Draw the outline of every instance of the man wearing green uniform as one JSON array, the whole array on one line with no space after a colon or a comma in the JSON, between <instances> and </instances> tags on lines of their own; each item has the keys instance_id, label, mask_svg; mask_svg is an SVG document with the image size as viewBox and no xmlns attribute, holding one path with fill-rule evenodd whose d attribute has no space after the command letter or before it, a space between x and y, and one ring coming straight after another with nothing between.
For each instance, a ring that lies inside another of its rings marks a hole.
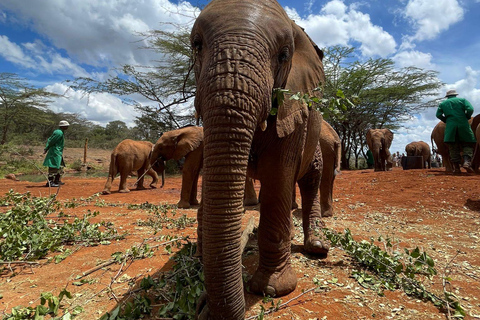
<instances>
[{"instance_id":1,"label":"man wearing green uniform","mask_svg":"<svg viewBox=\"0 0 480 320\"><path fill-rule=\"evenodd\" d=\"M461 152L463 153L463 167L470 173L475 173L471 165L471 161L476 140L473 132L468 121L473 113L474 110L469 101L463 98L458 98L456 90L448 90L446 94L447 99L440 103L436 113L436 117L447 124L444 137L444 141L449 147L449 155L454 168L454 174L460 174Z\"/></svg>"},{"instance_id":2,"label":"man wearing green uniform","mask_svg":"<svg viewBox=\"0 0 480 320\"><path fill-rule=\"evenodd\" d=\"M43 165L48 167L48 180L46 184L47 187L57 187L62 184L63 184L60 179L62 173L62 169L65 165L63 160L64 138L64 131L68 129L69 125L67 121L63 120L59 122L59 129L56 129L47 141L46 146L44 150L44 154L47 154L43 163Z\"/></svg>"}]
</instances>

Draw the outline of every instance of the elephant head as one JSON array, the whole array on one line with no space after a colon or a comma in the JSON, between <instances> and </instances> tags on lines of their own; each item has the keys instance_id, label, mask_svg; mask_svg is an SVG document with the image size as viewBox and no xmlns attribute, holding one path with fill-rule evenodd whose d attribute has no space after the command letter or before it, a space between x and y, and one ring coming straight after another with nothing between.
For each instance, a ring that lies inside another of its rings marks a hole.
<instances>
[{"instance_id":1,"label":"elephant head","mask_svg":"<svg viewBox=\"0 0 480 320\"><path fill-rule=\"evenodd\" d=\"M188 126L182 128L166 132L159 138L153 147L150 160L152 167L158 172L162 172L162 187L164 182L165 161L172 159L179 161L181 159L191 152L198 148L203 143L203 131L202 127Z\"/></svg>"},{"instance_id":2,"label":"elephant head","mask_svg":"<svg viewBox=\"0 0 480 320\"><path fill-rule=\"evenodd\" d=\"M287 88L294 92L311 92L324 78L322 61L323 53L315 46L305 32L293 22L275 0L213 0L205 7L196 20L191 33L191 43L194 54L194 68L197 86L195 105L197 113L203 120L204 134L204 158L201 214L202 218L201 232L202 250L209 317L213 319L243 319L245 310L243 290L240 244L244 189L250 150L257 132L274 130L277 139L287 137L307 121L309 112L308 107L300 102L288 101L278 107L272 99L273 88ZM268 130L266 125L272 106L278 109L275 121L269 120Z\"/></svg>"},{"instance_id":3,"label":"elephant head","mask_svg":"<svg viewBox=\"0 0 480 320\"><path fill-rule=\"evenodd\" d=\"M391 155L389 149L392 143L393 139L393 132L388 129L369 129L367 132L367 144L373 155L375 163L375 171L383 171L391 169L393 164Z\"/></svg>"},{"instance_id":4,"label":"elephant head","mask_svg":"<svg viewBox=\"0 0 480 320\"><path fill-rule=\"evenodd\" d=\"M419 155L420 152L419 152L417 144L414 142L413 142L406 145L405 149L407 156L414 156Z\"/></svg>"}]
</instances>

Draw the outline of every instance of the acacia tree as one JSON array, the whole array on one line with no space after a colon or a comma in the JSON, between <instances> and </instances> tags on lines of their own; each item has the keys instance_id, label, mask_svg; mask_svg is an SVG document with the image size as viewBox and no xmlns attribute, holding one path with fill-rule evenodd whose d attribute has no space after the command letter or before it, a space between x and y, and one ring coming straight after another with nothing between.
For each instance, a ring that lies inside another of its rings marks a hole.
<instances>
[{"instance_id":1,"label":"acacia tree","mask_svg":"<svg viewBox=\"0 0 480 320\"><path fill-rule=\"evenodd\" d=\"M176 31L166 31L156 30L140 34L148 40L148 46L143 48L158 52L160 59L155 61L153 67L125 65L116 70L118 75L103 81L82 77L76 79L70 82L70 88L82 91L88 94L103 92L111 93L122 98L124 103L132 105L142 115L134 122L141 127L140 132L145 133L145 138L150 139L155 137L159 131L171 130L194 122L193 101L195 94L195 81L191 69L191 53L189 37L190 32L188 28L184 26L175 25ZM149 100L154 105L144 105L134 96Z\"/></svg>"},{"instance_id":2,"label":"acacia tree","mask_svg":"<svg viewBox=\"0 0 480 320\"><path fill-rule=\"evenodd\" d=\"M438 105L438 99L431 99L438 94L438 90L442 85L437 76L437 72L413 67L396 69L394 63L391 59L369 59L365 61L359 61L352 58L356 49L338 46L326 48L324 63L326 81L323 95L327 98L335 95L340 88L346 97L355 103L345 104L337 116L330 117L329 121L341 138L342 152L342 169L348 169L351 157L357 158L359 154L365 152L365 133L370 128L388 128L393 130L398 128L414 114L429 107L434 107Z\"/></svg>"},{"instance_id":3,"label":"acacia tree","mask_svg":"<svg viewBox=\"0 0 480 320\"><path fill-rule=\"evenodd\" d=\"M29 84L26 79L22 78L15 74L11 73L0 73L0 124L1 132L0 145L4 145L8 139L8 135L13 125L21 126L26 120L30 121L34 121L39 118L30 116L39 108L44 110L54 97L58 97L60 95L46 91L44 88L37 88Z\"/></svg>"}]
</instances>

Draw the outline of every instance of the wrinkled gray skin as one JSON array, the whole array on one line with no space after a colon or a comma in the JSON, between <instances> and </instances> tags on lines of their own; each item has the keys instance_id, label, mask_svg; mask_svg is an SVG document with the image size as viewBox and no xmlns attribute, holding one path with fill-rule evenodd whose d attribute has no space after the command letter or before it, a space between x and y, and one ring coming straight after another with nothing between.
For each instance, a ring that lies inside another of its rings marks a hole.
<instances>
[{"instance_id":1,"label":"wrinkled gray skin","mask_svg":"<svg viewBox=\"0 0 480 320\"><path fill-rule=\"evenodd\" d=\"M149 187L155 188L158 181L158 173L162 173L162 188L164 183L164 175L162 170L159 166L150 167L150 159L153 145L154 144L148 141L136 141L129 139L127 139L120 142L111 153L111 159L107 181L102 192L104 194L110 194L112 182L118 173L120 175L119 193L126 193L130 192L127 186L127 178L131 173L133 171L137 171L137 175L140 179L137 183L137 190L145 189L143 184L144 182L144 172L153 178L153 180Z\"/></svg>"},{"instance_id":2,"label":"wrinkled gray skin","mask_svg":"<svg viewBox=\"0 0 480 320\"><path fill-rule=\"evenodd\" d=\"M297 180L301 191L303 223L305 238L304 247L307 252L326 255L329 248L315 234L313 225L322 225L318 191L321 177L322 161L319 140L322 118L319 113L296 101L288 100L279 107L272 99L273 88L286 88L296 92L319 94L313 91L324 78L322 61L323 53L314 45L302 29L295 24L275 0L212 0L197 18L191 34L191 42L194 50L195 72L197 87L195 107L203 122L205 136L202 199L198 214L198 248L202 257L207 295L198 303L198 319L244 319L245 305L243 290L240 243L245 175L260 180L260 220L258 232L259 258L258 267L249 284L250 290L261 295L279 296L288 294L296 288L296 276L290 262L290 238L292 191ZM278 108L277 116L268 116L273 106Z\"/></svg>"},{"instance_id":3,"label":"wrinkled gray skin","mask_svg":"<svg viewBox=\"0 0 480 320\"><path fill-rule=\"evenodd\" d=\"M374 161L374 171L388 171L392 170L393 163L391 155L389 149L393 140L393 133L388 129L369 129L366 136L367 144L373 155Z\"/></svg>"},{"instance_id":4,"label":"wrinkled gray skin","mask_svg":"<svg viewBox=\"0 0 480 320\"><path fill-rule=\"evenodd\" d=\"M422 163L422 167L424 168L428 167L428 169L431 169L431 154L430 147L427 143L422 141L417 141L419 142L412 142L406 145L405 149L407 156L422 156L423 159Z\"/></svg>"}]
</instances>

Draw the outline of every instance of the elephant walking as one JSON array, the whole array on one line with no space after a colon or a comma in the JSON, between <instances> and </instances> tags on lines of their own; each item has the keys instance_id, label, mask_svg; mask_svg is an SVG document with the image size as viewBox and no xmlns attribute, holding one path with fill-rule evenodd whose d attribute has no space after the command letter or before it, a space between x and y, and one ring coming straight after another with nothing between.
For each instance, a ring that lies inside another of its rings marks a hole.
<instances>
[{"instance_id":1,"label":"elephant walking","mask_svg":"<svg viewBox=\"0 0 480 320\"><path fill-rule=\"evenodd\" d=\"M150 167L150 159L153 145L154 144L148 141L136 141L127 139L120 142L111 153L111 158L108 177L102 194L111 194L111 186L114 179L119 173L120 175L119 193L126 193L130 192L126 183L128 175L133 171L137 171L137 174L140 179L137 184L137 190L145 189L143 185L144 181L144 173L145 173L151 176L153 180L149 187L156 188L158 180L158 173L162 173L162 188L164 183L164 177L162 169L158 166Z\"/></svg>"},{"instance_id":2,"label":"elephant walking","mask_svg":"<svg viewBox=\"0 0 480 320\"><path fill-rule=\"evenodd\" d=\"M366 136L367 144L369 148L373 155L374 161L374 171L388 171L392 170L393 163L391 155L389 149L392 143L394 135L393 132L388 129L368 129Z\"/></svg>"},{"instance_id":3,"label":"elephant walking","mask_svg":"<svg viewBox=\"0 0 480 320\"><path fill-rule=\"evenodd\" d=\"M480 172L480 121L480 114L477 114L471 121L471 126L472 130L474 133L477 141L474 153L472 160L472 167L478 175Z\"/></svg>"},{"instance_id":4,"label":"elephant walking","mask_svg":"<svg viewBox=\"0 0 480 320\"><path fill-rule=\"evenodd\" d=\"M445 166L445 170L448 174L453 172L453 166L450 160L449 150L448 146L444 141L444 137L446 126L445 122L440 121L433 129L431 135L431 140L432 148L434 149L436 144L436 153L440 155L442 158L443 165Z\"/></svg>"},{"instance_id":5,"label":"elephant walking","mask_svg":"<svg viewBox=\"0 0 480 320\"><path fill-rule=\"evenodd\" d=\"M296 286L296 274L290 263L291 242L290 238L292 193L297 180L301 191L303 226L305 235L304 248L308 252L326 256L329 248L315 233L317 227L322 226L321 212L318 194L322 171L322 156L319 142L322 124L322 115L299 101L285 99L282 104L272 98L273 88L283 88L296 92L308 93L320 97L320 92L313 90L324 81L323 54L302 29L291 20L275 0L212 0L199 15L192 29L191 39L195 63L194 67L197 89L194 106L204 125L204 161L202 185L202 199L198 214L198 248L202 256L207 294L205 303L198 306L198 319L244 319L245 311L240 245L241 223L244 210L243 201L246 175L260 181L260 221L258 231L259 259L258 267L250 281L250 290L261 295L280 296L290 293Z\"/></svg>"},{"instance_id":6,"label":"elephant walking","mask_svg":"<svg viewBox=\"0 0 480 320\"><path fill-rule=\"evenodd\" d=\"M407 154L407 156L421 156L423 160L422 161L422 167L424 168L428 167L428 169L431 169L431 154L430 147L426 142L422 141L417 141L419 142L412 142L406 145L405 150ZM427 163L427 165L424 164Z\"/></svg>"},{"instance_id":7,"label":"elephant walking","mask_svg":"<svg viewBox=\"0 0 480 320\"><path fill-rule=\"evenodd\" d=\"M200 171L203 165L203 147L204 141L203 128L195 126L187 126L182 128L165 132L157 141L153 147L151 159L150 160L151 164L158 163L164 173L165 161L172 159L179 160L185 157L185 161L182 170L182 183L180 199L177 205L180 208L190 208L191 205L198 205L197 194L197 188Z\"/></svg>"}]
</instances>

